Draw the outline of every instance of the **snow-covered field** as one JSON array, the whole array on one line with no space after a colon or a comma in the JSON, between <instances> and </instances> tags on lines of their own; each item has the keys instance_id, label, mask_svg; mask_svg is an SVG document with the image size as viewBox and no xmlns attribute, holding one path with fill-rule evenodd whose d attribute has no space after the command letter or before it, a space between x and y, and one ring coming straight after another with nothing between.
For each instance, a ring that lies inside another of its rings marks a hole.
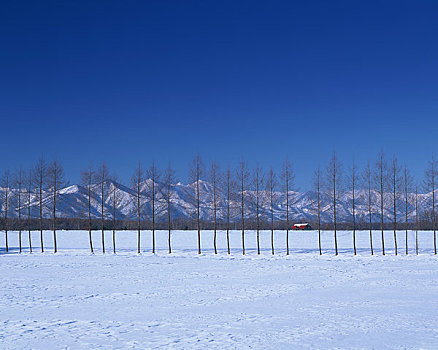
<instances>
[{"instance_id":1,"label":"snow-covered field","mask_svg":"<svg viewBox=\"0 0 438 350\"><path fill-rule=\"evenodd\" d=\"M157 231L157 255L150 254L151 239L149 231L143 231L142 254L136 255L136 232L118 232L117 237L120 249L117 255L100 253L100 232L93 232L97 253L91 256L88 251L88 233L83 231L59 232L59 254L51 253L51 232L45 232L47 253L38 253L38 232L33 233L34 253L17 254L17 232L10 233L11 252L5 253L2 233L0 256L0 349L25 349L162 348L273 349L318 348L423 348L427 349L438 348L438 257L432 254L433 237L431 232L419 232L420 254L416 257L414 232L409 232L410 255L404 256L404 232L399 232L400 256L394 257L392 232L385 232L387 256L380 256L380 232L374 232L375 256L369 254L368 231L358 232L358 257L352 254L350 232L339 232L340 256L334 256L332 231L323 232L324 256L317 254L317 232L291 232L291 256L284 255L284 232L276 232L276 256L270 255L270 232L262 232L263 255L257 256L255 249L255 232L247 231L247 256L242 256L240 250L240 232L231 233L232 255L226 255L225 232L218 232L219 255L212 253L212 231L203 231L203 255L196 254L196 232L173 231L174 254L167 255L167 232ZM107 248L111 248L111 233L107 232ZM25 234L22 242L28 247Z\"/></svg>"}]
</instances>

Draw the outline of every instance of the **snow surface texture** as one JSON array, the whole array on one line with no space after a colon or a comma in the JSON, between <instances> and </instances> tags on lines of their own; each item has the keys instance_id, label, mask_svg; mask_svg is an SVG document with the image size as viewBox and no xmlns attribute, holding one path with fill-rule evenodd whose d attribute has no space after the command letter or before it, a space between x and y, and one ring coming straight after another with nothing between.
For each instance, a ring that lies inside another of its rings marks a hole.
<instances>
[{"instance_id":1,"label":"snow surface texture","mask_svg":"<svg viewBox=\"0 0 438 350\"><path fill-rule=\"evenodd\" d=\"M35 253L17 254L17 232L10 233L11 252L5 253L3 240L0 252L0 349L7 349L76 349L149 348L222 349L369 348L388 349L415 348L436 349L438 344L438 258L433 253L433 233L419 231L420 255L416 256L414 249L414 232L409 232L410 255L393 256L392 232L385 232L387 256L380 255L380 232L374 232L376 255L369 255L368 231L358 231L358 256L353 256L351 246L351 232L339 232L340 256L334 256L332 231L323 232L324 255L318 255L316 231L291 232L291 255L286 257L284 249L284 232L276 232L276 256L270 255L270 232L264 231L261 238L263 249L261 257L256 255L255 231L246 232L247 256L242 256L240 250L240 231L231 233L232 255L226 255L225 231L218 232L219 255L214 255L212 248L212 231L203 231L203 255L196 254L196 232L173 231L174 254L167 255L167 236L165 231L157 231L157 255L150 254L151 240L150 231L143 231L142 254L136 255L136 232L117 232L119 249L118 255L100 253L100 232L93 232L96 254L88 253L88 233L83 231L59 232L59 254L52 254L51 231L45 234L47 253L38 253L38 232L33 233ZM399 232L400 253L404 253L404 232ZM111 247L111 233L107 231L107 246Z\"/></svg>"}]
</instances>

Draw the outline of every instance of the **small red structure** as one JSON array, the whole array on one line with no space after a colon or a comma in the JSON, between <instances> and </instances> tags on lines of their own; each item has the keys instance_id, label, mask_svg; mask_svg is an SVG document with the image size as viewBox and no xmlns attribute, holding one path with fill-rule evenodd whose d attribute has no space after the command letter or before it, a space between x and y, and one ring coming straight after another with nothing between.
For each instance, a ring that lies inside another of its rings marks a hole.
<instances>
[{"instance_id":1,"label":"small red structure","mask_svg":"<svg viewBox=\"0 0 438 350\"><path fill-rule=\"evenodd\" d=\"M305 223L297 223L299 224L294 224L292 228L294 230L312 230L311 226L309 225L311 224Z\"/></svg>"}]
</instances>

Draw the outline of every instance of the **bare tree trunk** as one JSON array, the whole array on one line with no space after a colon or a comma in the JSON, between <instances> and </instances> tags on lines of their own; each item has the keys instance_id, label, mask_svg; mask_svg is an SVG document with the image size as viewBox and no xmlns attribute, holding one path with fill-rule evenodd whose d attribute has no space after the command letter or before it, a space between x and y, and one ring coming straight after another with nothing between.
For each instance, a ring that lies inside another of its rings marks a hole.
<instances>
[{"instance_id":1,"label":"bare tree trunk","mask_svg":"<svg viewBox=\"0 0 438 350\"><path fill-rule=\"evenodd\" d=\"M116 254L116 225L115 214L116 208L115 210L114 200L113 203L113 226L112 238L113 248L113 254Z\"/></svg>"},{"instance_id":2,"label":"bare tree trunk","mask_svg":"<svg viewBox=\"0 0 438 350\"><path fill-rule=\"evenodd\" d=\"M155 254L155 248L156 244L155 239L155 209L156 189L157 173L155 165L155 164L154 160L148 174L151 180L150 197L151 201L152 219L152 253Z\"/></svg>"},{"instance_id":3,"label":"bare tree trunk","mask_svg":"<svg viewBox=\"0 0 438 350\"><path fill-rule=\"evenodd\" d=\"M96 183L99 184L100 188L100 193L101 225L101 234L102 248L102 252L104 255L106 251L105 248L105 230L104 223L105 215L104 217L105 203L105 197L107 193L105 191L105 184L109 178L109 171L104 161L101 166L96 173Z\"/></svg>"},{"instance_id":4,"label":"bare tree trunk","mask_svg":"<svg viewBox=\"0 0 438 350\"><path fill-rule=\"evenodd\" d=\"M284 170L285 172L285 183L286 201L286 255L289 255L289 168L287 164L286 165Z\"/></svg>"},{"instance_id":5,"label":"bare tree trunk","mask_svg":"<svg viewBox=\"0 0 438 350\"><path fill-rule=\"evenodd\" d=\"M193 165L192 165L190 177L194 181L195 185L195 192L196 214L196 219L198 246L198 254L201 254L201 238L200 207L201 204L200 199L200 183L201 177L203 173L203 166L201 158L199 154L197 154L193 161Z\"/></svg>"},{"instance_id":6,"label":"bare tree trunk","mask_svg":"<svg viewBox=\"0 0 438 350\"><path fill-rule=\"evenodd\" d=\"M289 255L289 215L290 207L289 192L291 188L294 177L291 164L288 160L286 160L283 165L283 172L282 176L284 181L284 187L286 194L286 254Z\"/></svg>"},{"instance_id":7,"label":"bare tree trunk","mask_svg":"<svg viewBox=\"0 0 438 350\"><path fill-rule=\"evenodd\" d=\"M274 222L273 207L273 203L272 192L270 198L271 217L271 252L273 256L274 254Z\"/></svg>"},{"instance_id":8,"label":"bare tree trunk","mask_svg":"<svg viewBox=\"0 0 438 350\"><path fill-rule=\"evenodd\" d=\"M32 247L31 228L31 202L32 182L32 173L33 172L29 171L27 182L28 187L27 192L27 216L28 232L29 250L31 254L32 252Z\"/></svg>"},{"instance_id":9,"label":"bare tree trunk","mask_svg":"<svg viewBox=\"0 0 438 350\"><path fill-rule=\"evenodd\" d=\"M88 215L89 221L88 225L89 231L89 239L90 249L92 254L94 253L93 246L91 228L91 182L88 191Z\"/></svg>"},{"instance_id":10,"label":"bare tree trunk","mask_svg":"<svg viewBox=\"0 0 438 350\"><path fill-rule=\"evenodd\" d=\"M257 242L257 252L259 256L260 254L260 179L261 181L260 176L261 176L260 172L260 168L257 167L256 172L256 216Z\"/></svg>"},{"instance_id":11,"label":"bare tree trunk","mask_svg":"<svg viewBox=\"0 0 438 350\"><path fill-rule=\"evenodd\" d=\"M5 224L5 240L6 252L10 251L9 250L8 237L8 196L9 188L6 188L5 201L4 206L5 204L5 214L4 218Z\"/></svg>"},{"instance_id":12,"label":"bare tree trunk","mask_svg":"<svg viewBox=\"0 0 438 350\"><path fill-rule=\"evenodd\" d=\"M354 255L358 254L357 253L356 246L356 235L355 208L355 199L356 171L356 167L354 162L353 160L352 171L352 176L351 181L352 179L352 206L353 226L353 245Z\"/></svg>"},{"instance_id":13,"label":"bare tree trunk","mask_svg":"<svg viewBox=\"0 0 438 350\"><path fill-rule=\"evenodd\" d=\"M289 184L287 180L286 185L286 255L289 255Z\"/></svg>"},{"instance_id":14,"label":"bare tree trunk","mask_svg":"<svg viewBox=\"0 0 438 350\"><path fill-rule=\"evenodd\" d=\"M333 208L333 231L334 235L335 255L338 255L337 230L337 209L339 192L341 191L342 181L342 167L340 162L335 152L334 151L327 167L327 189L330 194Z\"/></svg>"},{"instance_id":15,"label":"bare tree trunk","mask_svg":"<svg viewBox=\"0 0 438 350\"><path fill-rule=\"evenodd\" d=\"M319 254L322 255L321 233L321 221L320 194L320 190L321 182L320 184L321 178L320 180L321 174L320 168L318 165L317 176L317 206L318 226L318 238Z\"/></svg>"},{"instance_id":16,"label":"bare tree trunk","mask_svg":"<svg viewBox=\"0 0 438 350\"><path fill-rule=\"evenodd\" d=\"M215 197L214 200L215 201L214 208L214 251L216 255L217 253L217 247L216 243L217 235L217 208L216 199L216 195L213 196Z\"/></svg>"},{"instance_id":17,"label":"bare tree trunk","mask_svg":"<svg viewBox=\"0 0 438 350\"><path fill-rule=\"evenodd\" d=\"M241 225L242 254L245 255L245 215L244 196L247 183L249 175L246 164L242 159L239 166L236 172L237 178L238 187L240 188L240 203Z\"/></svg>"},{"instance_id":18,"label":"bare tree trunk","mask_svg":"<svg viewBox=\"0 0 438 350\"><path fill-rule=\"evenodd\" d=\"M53 238L54 244L54 253L57 253L57 247L56 224L56 210L57 198L59 194L60 189L67 184L64 178L64 171L60 163L55 160L48 169L48 178L49 188L52 192L52 198L53 202L52 211Z\"/></svg>"},{"instance_id":19,"label":"bare tree trunk","mask_svg":"<svg viewBox=\"0 0 438 350\"><path fill-rule=\"evenodd\" d=\"M137 228L138 232L137 236L137 253L140 254L141 252L141 226L140 217L141 213L140 198L140 185L138 182L137 187ZM153 252L154 254L154 249Z\"/></svg>"},{"instance_id":20,"label":"bare tree trunk","mask_svg":"<svg viewBox=\"0 0 438 350\"><path fill-rule=\"evenodd\" d=\"M434 253L436 256L437 252L436 235L436 227L435 204L435 175L434 173L433 178L432 203L432 223L434 235ZM433 172L435 172L435 169L433 169Z\"/></svg>"},{"instance_id":21,"label":"bare tree trunk","mask_svg":"<svg viewBox=\"0 0 438 350\"><path fill-rule=\"evenodd\" d=\"M383 221L384 215L384 167L384 158L383 153L380 153L379 158L380 183L380 206L381 212L380 219L382 247L382 255L385 255L384 231L384 225Z\"/></svg>"},{"instance_id":22,"label":"bare tree trunk","mask_svg":"<svg viewBox=\"0 0 438 350\"><path fill-rule=\"evenodd\" d=\"M217 169L217 165L213 160L211 167L211 178L213 189L213 207L214 227L214 234L213 241L214 249L214 253L217 254L217 246L216 242L217 238Z\"/></svg>"},{"instance_id":23,"label":"bare tree trunk","mask_svg":"<svg viewBox=\"0 0 438 350\"><path fill-rule=\"evenodd\" d=\"M334 226L334 233L335 251L335 255L338 255L337 235L337 222L336 207L337 203L336 198L336 166L334 166L333 179L333 208L334 214L333 212Z\"/></svg>"},{"instance_id":24,"label":"bare tree trunk","mask_svg":"<svg viewBox=\"0 0 438 350\"><path fill-rule=\"evenodd\" d=\"M394 192L393 197L393 201L394 219L394 229L393 227L394 235L394 241L395 255L399 254L398 253L397 246L397 242L396 229L397 221L396 216L397 218L396 209L396 195ZM394 190L395 192L395 189Z\"/></svg>"},{"instance_id":25,"label":"bare tree trunk","mask_svg":"<svg viewBox=\"0 0 438 350\"><path fill-rule=\"evenodd\" d=\"M227 169L227 228L226 232L227 244L227 253L230 254L230 239L229 235L230 225L230 212L231 192L231 176L230 169Z\"/></svg>"},{"instance_id":26,"label":"bare tree trunk","mask_svg":"<svg viewBox=\"0 0 438 350\"><path fill-rule=\"evenodd\" d=\"M392 163L391 171L392 173L393 205L393 219L394 223L393 227L394 241L395 255L397 255L398 254L397 237L396 233L397 229L397 213L396 200L397 196L398 184L399 181L397 176L399 171L398 162L397 163L397 158L394 157Z\"/></svg>"},{"instance_id":27,"label":"bare tree trunk","mask_svg":"<svg viewBox=\"0 0 438 350\"><path fill-rule=\"evenodd\" d=\"M172 251L171 248L171 206L170 195L171 197L170 185L171 187L170 180L167 184L167 190L166 188L167 194L167 212L168 230L168 251L170 255Z\"/></svg>"},{"instance_id":28,"label":"bare tree trunk","mask_svg":"<svg viewBox=\"0 0 438 350\"><path fill-rule=\"evenodd\" d=\"M405 165L404 172L404 180L405 200L405 239L406 255L408 255L408 185L409 185L407 169Z\"/></svg>"},{"instance_id":29,"label":"bare tree trunk","mask_svg":"<svg viewBox=\"0 0 438 350\"><path fill-rule=\"evenodd\" d=\"M41 252L44 252L43 229L43 189L45 185L45 179L47 171L47 167L44 158L40 158L35 167L35 180L38 193L39 211L39 224L40 238L40 242Z\"/></svg>"},{"instance_id":30,"label":"bare tree trunk","mask_svg":"<svg viewBox=\"0 0 438 350\"><path fill-rule=\"evenodd\" d=\"M171 210L170 201L170 197L169 199L170 194L170 190L168 188L167 206L167 210L168 228L168 251L170 255L172 251L171 248L171 217L170 208Z\"/></svg>"},{"instance_id":31,"label":"bare tree trunk","mask_svg":"<svg viewBox=\"0 0 438 350\"><path fill-rule=\"evenodd\" d=\"M10 188L9 177L9 171L7 170L4 175L3 177L4 197L4 205L5 209L4 218L5 241L5 247L7 253L9 251L8 234L8 215L9 195Z\"/></svg>"},{"instance_id":32,"label":"bare tree trunk","mask_svg":"<svg viewBox=\"0 0 438 350\"><path fill-rule=\"evenodd\" d=\"M53 231L54 249L54 253L58 252L57 251L57 246L56 227L56 188L55 186L53 193ZM56 183L56 178L55 181Z\"/></svg>"},{"instance_id":33,"label":"bare tree trunk","mask_svg":"<svg viewBox=\"0 0 438 350\"><path fill-rule=\"evenodd\" d=\"M395 255L397 255L397 244L396 227L397 223L396 204L396 197L395 178L395 173L394 171L393 178L394 183L393 194L393 202L394 220L394 239Z\"/></svg>"},{"instance_id":34,"label":"bare tree trunk","mask_svg":"<svg viewBox=\"0 0 438 350\"><path fill-rule=\"evenodd\" d=\"M416 186L415 201L415 221L416 239L416 255L418 255L418 219L418 189Z\"/></svg>"},{"instance_id":35,"label":"bare tree trunk","mask_svg":"<svg viewBox=\"0 0 438 350\"><path fill-rule=\"evenodd\" d=\"M200 218L200 198L199 179L200 181L199 174L199 165L198 163L197 176L198 174L198 179L196 183L196 193L197 213L197 222L198 242L198 254L201 254L201 237Z\"/></svg>"},{"instance_id":36,"label":"bare tree trunk","mask_svg":"<svg viewBox=\"0 0 438 350\"><path fill-rule=\"evenodd\" d=\"M135 196L137 213L137 253L140 254L141 252L141 197L141 183L143 179L143 173L144 173L140 163L139 161L137 170L132 179L132 184L135 192Z\"/></svg>"},{"instance_id":37,"label":"bare tree trunk","mask_svg":"<svg viewBox=\"0 0 438 350\"><path fill-rule=\"evenodd\" d=\"M435 215L435 192L433 192L433 222L434 240L434 252L435 256L437 254L436 233Z\"/></svg>"},{"instance_id":38,"label":"bare tree trunk","mask_svg":"<svg viewBox=\"0 0 438 350\"><path fill-rule=\"evenodd\" d=\"M241 187L241 213L242 231L242 254L245 255L245 238L244 234L245 232L244 213L244 182L243 169L243 165L242 168Z\"/></svg>"},{"instance_id":39,"label":"bare tree trunk","mask_svg":"<svg viewBox=\"0 0 438 350\"><path fill-rule=\"evenodd\" d=\"M87 186L88 200L88 227L89 239L89 243L91 254L95 254L94 253L92 238L92 234L91 230L92 226L91 215L91 201L92 193L93 177L94 173L91 167L87 170L88 171L83 172L82 177L83 184Z\"/></svg>"},{"instance_id":40,"label":"bare tree trunk","mask_svg":"<svg viewBox=\"0 0 438 350\"><path fill-rule=\"evenodd\" d=\"M152 185L153 189L152 187L152 236L153 252L155 255L155 244L156 246L155 239L155 180L154 178Z\"/></svg>"},{"instance_id":41,"label":"bare tree trunk","mask_svg":"<svg viewBox=\"0 0 438 350\"><path fill-rule=\"evenodd\" d=\"M21 186L21 182L19 187L18 194L18 220L19 238L19 251L21 254L22 250L22 233L21 214L21 190L22 192Z\"/></svg>"},{"instance_id":42,"label":"bare tree trunk","mask_svg":"<svg viewBox=\"0 0 438 350\"><path fill-rule=\"evenodd\" d=\"M113 254L116 254L116 210L118 202L117 192L116 181L116 177L113 177L113 183L112 202L113 211L112 214L112 236L113 250Z\"/></svg>"},{"instance_id":43,"label":"bare tree trunk","mask_svg":"<svg viewBox=\"0 0 438 350\"><path fill-rule=\"evenodd\" d=\"M21 209L21 198L23 182L23 172L21 168L20 168L16 176L16 183L18 186L18 220L19 240L19 252L22 253L22 230Z\"/></svg>"},{"instance_id":44,"label":"bare tree trunk","mask_svg":"<svg viewBox=\"0 0 438 350\"><path fill-rule=\"evenodd\" d=\"M242 250L242 254L245 255L245 216L244 195L245 191L249 174L247 168L246 163L242 160L240 163L239 168L237 171L237 178L239 183L240 191L240 205L242 232L241 230Z\"/></svg>"},{"instance_id":45,"label":"bare tree trunk","mask_svg":"<svg viewBox=\"0 0 438 350\"><path fill-rule=\"evenodd\" d=\"M104 179L102 179L101 186L101 232L102 250L103 254L105 254L105 250L104 229Z\"/></svg>"},{"instance_id":46,"label":"bare tree trunk","mask_svg":"<svg viewBox=\"0 0 438 350\"><path fill-rule=\"evenodd\" d=\"M437 170L438 164L433 156L431 161L429 161L428 167L425 172L425 176L424 187L425 191L432 192L432 225L434 240L434 251L435 255L437 254L436 239L436 226L435 203L435 198L436 182Z\"/></svg>"},{"instance_id":47,"label":"bare tree trunk","mask_svg":"<svg viewBox=\"0 0 438 350\"><path fill-rule=\"evenodd\" d=\"M371 255L373 255L373 245L372 224L372 196L371 187L371 175L372 177L370 164L368 161L368 164L366 172L366 179L368 183L368 204L369 224L369 229L370 249Z\"/></svg>"},{"instance_id":48,"label":"bare tree trunk","mask_svg":"<svg viewBox=\"0 0 438 350\"><path fill-rule=\"evenodd\" d=\"M92 238L91 227L91 179L88 191L88 207L89 229L89 239L90 249L92 254L94 253L93 248Z\"/></svg>"},{"instance_id":49,"label":"bare tree trunk","mask_svg":"<svg viewBox=\"0 0 438 350\"><path fill-rule=\"evenodd\" d=\"M116 210L114 205L113 210L113 254L116 254L116 218L115 220L116 212L115 214Z\"/></svg>"},{"instance_id":50,"label":"bare tree trunk","mask_svg":"<svg viewBox=\"0 0 438 350\"><path fill-rule=\"evenodd\" d=\"M57 184L57 174L56 169L53 173L54 178L53 189L53 213L52 217L53 221L52 226L53 224L53 233L54 249L54 253L58 252L57 251L56 229L56 204Z\"/></svg>"},{"instance_id":51,"label":"bare tree trunk","mask_svg":"<svg viewBox=\"0 0 438 350\"><path fill-rule=\"evenodd\" d=\"M147 172L147 177L151 180L147 182L148 186L147 196L148 196L151 203L151 207L152 229L152 253L155 254L156 252L156 237L155 232L156 224L155 226L156 218L156 209L157 193L161 191L159 187L159 181L160 175L155 164L155 161L153 161L151 166Z\"/></svg>"},{"instance_id":52,"label":"bare tree trunk","mask_svg":"<svg viewBox=\"0 0 438 350\"><path fill-rule=\"evenodd\" d=\"M171 186L175 179L174 176L175 173L171 166L171 164L169 163L164 177L165 183L164 191L167 208L168 240L168 253L170 254L172 253L171 244L171 205L172 197Z\"/></svg>"},{"instance_id":53,"label":"bare tree trunk","mask_svg":"<svg viewBox=\"0 0 438 350\"><path fill-rule=\"evenodd\" d=\"M275 174L272 168L271 169L269 173L269 180L268 187L269 185L270 203L270 209L271 229L271 252L273 256L275 254L274 247L274 197L275 193L274 193L276 182Z\"/></svg>"},{"instance_id":54,"label":"bare tree trunk","mask_svg":"<svg viewBox=\"0 0 438 350\"><path fill-rule=\"evenodd\" d=\"M42 191L43 181L42 174L40 174L40 178L39 195L39 199L40 223L40 238L41 250L42 254L44 251L43 232L43 223L42 225L43 219L43 208L42 199L43 199L42 195Z\"/></svg>"}]
</instances>

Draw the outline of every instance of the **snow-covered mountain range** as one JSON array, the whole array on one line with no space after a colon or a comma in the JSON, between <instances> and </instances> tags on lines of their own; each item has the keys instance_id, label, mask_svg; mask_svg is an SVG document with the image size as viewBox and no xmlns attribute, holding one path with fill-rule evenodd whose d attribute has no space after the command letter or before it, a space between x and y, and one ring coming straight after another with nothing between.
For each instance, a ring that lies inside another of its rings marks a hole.
<instances>
[{"instance_id":1,"label":"snow-covered mountain range","mask_svg":"<svg viewBox=\"0 0 438 350\"><path fill-rule=\"evenodd\" d=\"M117 219L135 219L137 214L135 201L133 197L134 191L124 185L108 180L104 185L104 214L107 218L111 218L113 213L111 193L116 189L118 198L115 212ZM57 216L68 218L86 218L88 214L88 192L86 188L79 185L73 185L60 190L57 200ZM171 185L171 207L172 217L189 219L194 217L196 211L195 188L197 183L187 184L178 183ZM315 221L317 217L317 193L314 191L296 192L292 190L289 194L289 217L291 221ZM209 221L213 218L212 202L213 194L213 186L208 182L200 180L201 219ZM352 218L352 192L343 192L339 197L337 209L338 220L342 222L350 222ZM356 195L356 213L358 221L368 221L368 192L364 190L357 190ZM144 220L151 217L151 201L149 196L152 180L146 180L141 185L142 197L141 212ZM274 214L275 220L286 220L286 194L282 192L275 192ZM321 218L324 223L332 221L333 205L328 193L320 193ZM244 198L245 218L250 219L256 217L255 195L254 191L244 191ZM93 185L92 190L91 211L93 218L99 218L101 211L101 185ZM18 189L9 189L8 217L18 217ZM158 191L155 206L158 219L167 220L167 205L162 193ZM393 220L393 193L385 193L385 200L384 221L389 222ZM377 223L380 219L380 196L376 191L372 191L372 221ZM226 193L218 192L218 209L217 216L219 220L225 220L227 212ZM419 212L423 213L430 210L432 193L418 194L418 202ZM52 197L48 191L43 193L43 216L49 218L52 214ZM397 212L398 220L404 221L405 209L405 197L402 193L396 195ZM231 201L231 215L232 221L238 221L240 217L240 198L236 197ZM261 216L267 218L269 214L269 193L265 190L262 194L262 201ZM415 219L415 194L411 193L408 197L408 216L410 221ZM32 193L30 203L32 217L39 217L39 204L37 195ZM27 216L27 193L22 193L21 200L22 215ZM5 188L0 188L2 214L4 218L4 200ZM162 187L156 183L156 188Z\"/></svg>"}]
</instances>

